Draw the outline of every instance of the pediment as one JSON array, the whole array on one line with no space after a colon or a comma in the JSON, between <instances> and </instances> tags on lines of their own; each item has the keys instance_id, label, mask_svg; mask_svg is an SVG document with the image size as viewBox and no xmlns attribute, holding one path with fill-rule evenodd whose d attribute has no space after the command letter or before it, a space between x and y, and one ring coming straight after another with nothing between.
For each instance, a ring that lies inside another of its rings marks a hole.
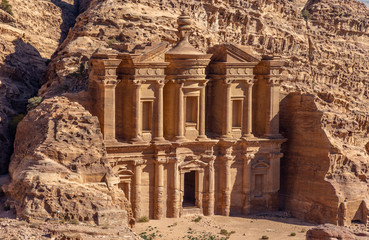
<instances>
[{"instance_id":1,"label":"pediment","mask_svg":"<svg viewBox=\"0 0 369 240\"><path fill-rule=\"evenodd\" d=\"M246 63L259 62L260 60L257 56L253 55L251 48L247 46L242 46L231 44L221 44L223 45L219 45L215 46L208 51L213 54L212 61L216 62L237 63Z\"/></svg>"},{"instance_id":2,"label":"pediment","mask_svg":"<svg viewBox=\"0 0 369 240\"><path fill-rule=\"evenodd\" d=\"M188 169L203 168L207 166L208 164L202 161L198 160L190 160L192 161L187 161L182 163L180 166L181 169Z\"/></svg>"},{"instance_id":3,"label":"pediment","mask_svg":"<svg viewBox=\"0 0 369 240\"><path fill-rule=\"evenodd\" d=\"M169 42L164 41L162 42L154 45L146 49L142 52L141 53L134 56L133 55L133 59L134 63L153 63L164 62L165 60L165 53L168 51L169 47Z\"/></svg>"},{"instance_id":4,"label":"pediment","mask_svg":"<svg viewBox=\"0 0 369 240\"><path fill-rule=\"evenodd\" d=\"M269 168L269 164L263 161L260 161L256 162L256 163L252 165L252 169L265 169Z\"/></svg>"}]
</instances>

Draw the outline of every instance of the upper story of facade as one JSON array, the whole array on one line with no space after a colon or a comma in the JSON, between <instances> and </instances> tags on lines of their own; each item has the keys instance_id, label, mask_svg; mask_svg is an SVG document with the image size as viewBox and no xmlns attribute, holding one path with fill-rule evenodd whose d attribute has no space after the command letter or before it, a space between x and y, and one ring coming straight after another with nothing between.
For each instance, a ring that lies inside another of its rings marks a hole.
<instances>
[{"instance_id":1,"label":"upper story of facade","mask_svg":"<svg viewBox=\"0 0 369 240\"><path fill-rule=\"evenodd\" d=\"M253 55L248 47L225 44L213 46L205 53L201 52L193 47L188 40L191 28L189 17L183 15L178 18L178 34L180 39L176 46L172 47L169 43L165 42L155 45L138 54L123 53L119 54L105 54L95 53L90 60L91 72L89 86L90 95L93 101L92 113L98 116L106 144L147 144L154 143L163 144L173 142L214 141L218 139L233 140L256 138L272 139L279 138L279 96L280 68L283 63L279 59L268 56L258 57Z\"/></svg>"}]
</instances>

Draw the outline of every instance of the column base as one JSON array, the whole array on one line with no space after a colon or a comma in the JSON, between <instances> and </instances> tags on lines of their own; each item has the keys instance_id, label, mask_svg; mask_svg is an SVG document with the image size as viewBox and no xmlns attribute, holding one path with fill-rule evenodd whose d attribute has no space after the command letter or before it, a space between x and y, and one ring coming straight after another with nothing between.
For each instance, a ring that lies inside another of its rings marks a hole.
<instances>
[{"instance_id":1,"label":"column base","mask_svg":"<svg viewBox=\"0 0 369 240\"><path fill-rule=\"evenodd\" d=\"M133 144L142 144L146 143L142 138L138 136L138 137L133 138L130 142Z\"/></svg>"},{"instance_id":2,"label":"column base","mask_svg":"<svg viewBox=\"0 0 369 240\"><path fill-rule=\"evenodd\" d=\"M251 133L247 134L245 134L241 137L244 139L255 138L255 136Z\"/></svg>"},{"instance_id":3,"label":"column base","mask_svg":"<svg viewBox=\"0 0 369 240\"><path fill-rule=\"evenodd\" d=\"M222 135L221 138L227 140L229 140L234 139L232 135Z\"/></svg>"},{"instance_id":4,"label":"column base","mask_svg":"<svg viewBox=\"0 0 369 240\"><path fill-rule=\"evenodd\" d=\"M176 141L177 142L184 142L189 141L183 136L177 136L175 137Z\"/></svg>"},{"instance_id":5,"label":"column base","mask_svg":"<svg viewBox=\"0 0 369 240\"><path fill-rule=\"evenodd\" d=\"M204 141L208 140L208 137L205 135L200 135L195 139L198 141Z\"/></svg>"},{"instance_id":6,"label":"column base","mask_svg":"<svg viewBox=\"0 0 369 240\"><path fill-rule=\"evenodd\" d=\"M117 139L113 138L109 139L104 139L104 143L108 145L111 144L117 144L118 143Z\"/></svg>"},{"instance_id":7,"label":"column base","mask_svg":"<svg viewBox=\"0 0 369 240\"><path fill-rule=\"evenodd\" d=\"M168 141L163 137L156 137L154 138L153 138L151 142L155 144L167 144L170 142Z\"/></svg>"}]
</instances>

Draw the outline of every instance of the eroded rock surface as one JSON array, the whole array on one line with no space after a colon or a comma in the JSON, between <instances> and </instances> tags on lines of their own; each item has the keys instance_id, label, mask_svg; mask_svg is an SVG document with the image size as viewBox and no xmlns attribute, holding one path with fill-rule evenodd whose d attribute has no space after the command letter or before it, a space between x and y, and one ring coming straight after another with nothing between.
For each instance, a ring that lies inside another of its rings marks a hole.
<instances>
[{"instance_id":1,"label":"eroded rock surface","mask_svg":"<svg viewBox=\"0 0 369 240\"><path fill-rule=\"evenodd\" d=\"M25 113L25 107L28 99L36 94L40 86L40 81L47 68L48 61L59 45L65 38L70 27L73 26L78 11L73 0L51 1L36 1L8 0L12 8L13 16L0 9L0 153L0 174L6 174L13 143L13 135L12 123L12 118L21 113Z\"/></svg>"},{"instance_id":2,"label":"eroded rock surface","mask_svg":"<svg viewBox=\"0 0 369 240\"><path fill-rule=\"evenodd\" d=\"M11 178L11 184L2 187L4 191L10 198L7 203L16 209L18 216L27 219L43 219L52 218L90 222L94 222L101 225L122 225L130 215L130 206L123 193L116 185L120 181L105 160L106 153L97 117L93 117L80 105L65 98L56 97L44 101L35 109L28 113L18 126L15 144L16 148L12 158L9 170Z\"/></svg>"},{"instance_id":3,"label":"eroded rock surface","mask_svg":"<svg viewBox=\"0 0 369 240\"><path fill-rule=\"evenodd\" d=\"M356 218L364 222L362 206L367 200L368 168L367 138L369 129L368 103L369 91L369 63L366 59L369 55L369 10L363 3L348 0L292 1L283 0L273 1L246 0L242 1L186 1L182 0L158 1L139 0L133 1L113 0L97 1L81 4L84 13L77 18L76 26L70 31L66 40L59 48L48 69L45 83L39 92L41 96L50 97L67 91L76 92L87 88L88 68L88 59L97 48L109 48L118 51L138 52L151 43L161 40L166 40L173 43L176 39L175 29L177 17L183 9L195 20L195 32L191 39L192 43L202 51L218 43L230 42L238 44L251 45L255 51L261 54L278 54L285 60L283 90L284 94L298 92L310 97L293 96L291 100L286 100L286 105L292 104L286 111L287 120L281 123L289 140L285 148L290 150L283 161L285 178L281 182L287 199L285 207L295 215L311 221L337 223L339 211L346 212L346 217L340 217L345 225ZM23 36L21 32L9 25L2 26L4 34L11 30L11 36ZM301 12L304 7L309 13L304 19ZM41 69L42 61L31 60L38 63ZM7 93L14 94L13 87ZM3 112L2 119L7 117Z\"/></svg>"},{"instance_id":4,"label":"eroded rock surface","mask_svg":"<svg viewBox=\"0 0 369 240\"><path fill-rule=\"evenodd\" d=\"M368 239L369 235L364 233L358 233L350 230L346 228L333 225L329 224L324 224L326 225L321 225L311 229L307 232L306 236L306 240L329 240L333 239L352 240L361 240Z\"/></svg>"},{"instance_id":5,"label":"eroded rock surface","mask_svg":"<svg viewBox=\"0 0 369 240\"><path fill-rule=\"evenodd\" d=\"M118 51L139 52L151 43L162 40L166 40L172 43L176 41L175 26L176 19L182 9L193 18L195 23L193 35L190 39L193 45L202 50L219 43L229 42L252 46L256 53L280 55L285 62L283 73L284 79L282 86L284 95L295 92L310 95L312 100L302 101L308 105L292 106L289 113L292 118L280 124L287 127L286 135L290 140L284 148L291 152L286 154L281 182L286 200L285 207L295 215L310 221L348 224L357 218L365 223L364 211L368 195L368 155L365 149L369 128L368 102L369 92L369 62L365 60L369 57L369 10L364 4L357 1L324 0L316 1L293 0L263 1L250 0L240 1L191 1L173 0L164 2L143 0L135 1L105 0L107 1L92 1L89 8L79 16L75 25L52 62L46 78L47 82L38 93L43 96L51 96L66 91L79 91L87 88L88 60L93 52L98 48L109 48ZM340 210L345 217L338 217ZM305 16L301 13L305 9ZM299 97L293 100L299 101Z\"/></svg>"}]
</instances>

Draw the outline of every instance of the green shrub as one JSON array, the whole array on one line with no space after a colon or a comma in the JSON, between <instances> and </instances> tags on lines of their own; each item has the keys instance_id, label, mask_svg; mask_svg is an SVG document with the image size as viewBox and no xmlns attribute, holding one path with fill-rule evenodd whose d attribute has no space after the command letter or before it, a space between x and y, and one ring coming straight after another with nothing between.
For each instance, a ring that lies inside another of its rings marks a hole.
<instances>
[{"instance_id":1,"label":"green shrub","mask_svg":"<svg viewBox=\"0 0 369 240\"><path fill-rule=\"evenodd\" d=\"M33 97L29 99L28 98L27 111L29 111L35 108L42 102L43 98L41 97L36 96L34 97Z\"/></svg>"},{"instance_id":2,"label":"green shrub","mask_svg":"<svg viewBox=\"0 0 369 240\"><path fill-rule=\"evenodd\" d=\"M220 234L223 235L227 236L227 240L231 235L232 234L234 234L236 232L234 231L229 232L225 229L221 229Z\"/></svg>"},{"instance_id":3,"label":"green shrub","mask_svg":"<svg viewBox=\"0 0 369 240\"><path fill-rule=\"evenodd\" d=\"M198 218L193 219L193 222L200 222L202 218L201 216L196 217Z\"/></svg>"},{"instance_id":4,"label":"green shrub","mask_svg":"<svg viewBox=\"0 0 369 240\"><path fill-rule=\"evenodd\" d=\"M70 224L78 225L79 223L80 222L76 219L72 219L70 222Z\"/></svg>"},{"instance_id":5,"label":"green shrub","mask_svg":"<svg viewBox=\"0 0 369 240\"><path fill-rule=\"evenodd\" d=\"M0 9L1 9L13 16L12 7L8 1L9 0L2 0L0 4Z\"/></svg>"},{"instance_id":6,"label":"green shrub","mask_svg":"<svg viewBox=\"0 0 369 240\"><path fill-rule=\"evenodd\" d=\"M296 236L296 234L297 233L294 232L290 233L290 236Z\"/></svg>"},{"instance_id":7,"label":"green shrub","mask_svg":"<svg viewBox=\"0 0 369 240\"><path fill-rule=\"evenodd\" d=\"M263 239L268 239L270 238L266 235L264 235L260 238Z\"/></svg>"},{"instance_id":8,"label":"green shrub","mask_svg":"<svg viewBox=\"0 0 369 240\"><path fill-rule=\"evenodd\" d=\"M113 38L107 42L108 46L109 47L110 47L114 44L118 43L119 42L115 37Z\"/></svg>"},{"instance_id":9,"label":"green shrub","mask_svg":"<svg viewBox=\"0 0 369 240\"><path fill-rule=\"evenodd\" d=\"M302 16L305 20L306 21L310 20L311 19L311 15L309 11L305 9L302 11Z\"/></svg>"},{"instance_id":10,"label":"green shrub","mask_svg":"<svg viewBox=\"0 0 369 240\"><path fill-rule=\"evenodd\" d=\"M140 223L145 222L149 222L149 218L146 216L142 216L144 217L139 218L137 222L142 222Z\"/></svg>"}]
</instances>

